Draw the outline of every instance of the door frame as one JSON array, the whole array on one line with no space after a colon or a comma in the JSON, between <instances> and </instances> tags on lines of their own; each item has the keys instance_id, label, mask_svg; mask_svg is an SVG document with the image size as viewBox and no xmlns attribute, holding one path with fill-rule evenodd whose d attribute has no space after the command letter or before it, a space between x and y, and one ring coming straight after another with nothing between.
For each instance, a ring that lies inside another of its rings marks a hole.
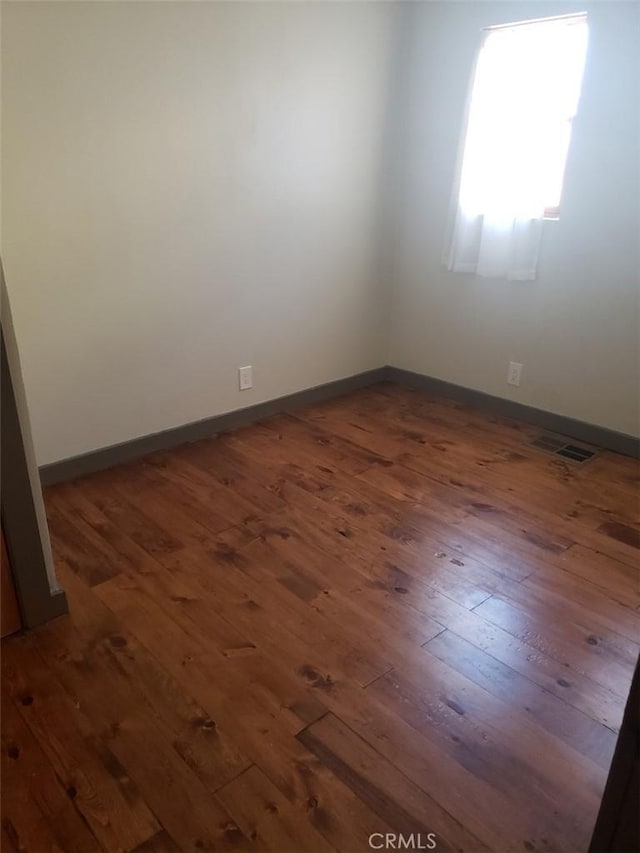
<instances>
[{"instance_id":1,"label":"door frame","mask_svg":"<svg viewBox=\"0 0 640 853\"><path fill-rule=\"evenodd\" d=\"M0 261L1 311L0 316L1 336L0 415L0 514L23 627L32 628L68 611L65 593L56 583L41 485L36 464L17 348L2 266Z\"/></svg>"}]
</instances>

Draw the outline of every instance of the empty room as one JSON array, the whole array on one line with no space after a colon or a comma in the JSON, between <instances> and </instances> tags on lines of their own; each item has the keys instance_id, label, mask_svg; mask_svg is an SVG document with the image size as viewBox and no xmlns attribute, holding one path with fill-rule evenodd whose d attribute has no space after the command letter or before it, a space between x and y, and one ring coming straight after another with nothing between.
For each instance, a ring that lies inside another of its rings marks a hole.
<instances>
[{"instance_id":1,"label":"empty room","mask_svg":"<svg viewBox=\"0 0 640 853\"><path fill-rule=\"evenodd\" d=\"M433 850L443 853L639 853L640 758L640 3L539 0L246 0L3 0L1 5L2 553L1 853L151 853L248 850L297 853Z\"/></svg>"}]
</instances>

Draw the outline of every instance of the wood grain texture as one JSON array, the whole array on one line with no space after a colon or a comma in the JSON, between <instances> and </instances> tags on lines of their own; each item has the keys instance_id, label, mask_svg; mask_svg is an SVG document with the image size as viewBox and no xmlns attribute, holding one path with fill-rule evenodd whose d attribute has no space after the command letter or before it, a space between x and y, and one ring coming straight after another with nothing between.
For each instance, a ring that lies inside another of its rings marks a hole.
<instances>
[{"instance_id":1,"label":"wood grain texture","mask_svg":"<svg viewBox=\"0 0 640 853\"><path fill-rule=\"evenodd\" d=\"M546 454L528 443L533 431L524 424L390 384L382 384L48 489L46 500L58 573L70 601L70 614L31 633L3 640L3 789L2 850L157 851L189 850L368 851L371 833L436 834L438 851L587 851L640 645L638 462L604 451L582 465Z\"/></svg>"}]
</instances>

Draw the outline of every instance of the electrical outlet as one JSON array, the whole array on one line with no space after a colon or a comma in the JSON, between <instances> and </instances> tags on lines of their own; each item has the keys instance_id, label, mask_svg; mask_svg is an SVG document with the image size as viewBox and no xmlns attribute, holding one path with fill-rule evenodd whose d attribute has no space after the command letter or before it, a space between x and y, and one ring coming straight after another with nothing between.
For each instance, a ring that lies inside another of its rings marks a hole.
<instances>
[{"instance_id":1,"label":"electrical outlet","mask_svg":"<svg viewBox=\"0 0 640 853\"><path fill-rule=\"evenodd\" d=\"M252 366L251 365L247 366L243 366L238 369L239 383L239 390L241 391L250 389L253 387L252 372Z\"/></svg>"},{"instance_id":2,"label":"electrical outlet","mask_svg":"<svg viewBox=\"0 0 640 853\"><path fill-rule=\"evenodd\" d=\"M507 376L507 383L511 385L518 386L520 385L521 381L523 366L521 363L511 362L509 364Z\"/></svg>"}]
</instances>

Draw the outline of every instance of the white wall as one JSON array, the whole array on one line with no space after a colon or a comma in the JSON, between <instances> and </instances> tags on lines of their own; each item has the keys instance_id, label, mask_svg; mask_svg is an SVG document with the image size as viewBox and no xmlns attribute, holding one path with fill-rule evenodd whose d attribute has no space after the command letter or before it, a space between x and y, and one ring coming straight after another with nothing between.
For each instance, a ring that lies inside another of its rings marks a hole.
<instances>
[{"instance_id":1,"label":"white wall","mask_svg":"<svg viewBox=\"0 0 640 853\"><path fill-rule=\"evenodd\" d=\"M637 435L638 363L638 4L530 2L320 3L53 2L3 3L2 40L3 223L2 250L40 465L282 395L388 363ZM575 127L560 221L546 225L539 280L522 284L449 274L440 266L463 106L481 26L579 9L590 12L591 38L581 110ZM509 359L525 363L523 383L518 390L504 383ZM254 364L255 390L238 393L236 368Z\"/></svg>"},{"instance_id":2,"label":"white wall","mask_svg":"<svg viewBox=\"0 0 640 853\"><path fill-rule=\"evenodd\" d=\"M640 434L638 422L639 367L638 334L640 191L638 174L640 95L640 29L637 3L446 2L410 4L412 43L404 55L408 56L404 143L397 151L403 165L401 199L396 208L393 308L389 358L391 364L630 434ZM586 9L590 17L590 40L580 113L575 123L559 222L546 222L538 280L526 283L488 280L444 271L441 261L464 102L482 26ZM521 388L506 385L507 363L511 360L525 364Z\"/></svg>"},{"instance_id":3,"label":"white wall","mask_svg":"<svg viewBox=\"0 0 640 853\"><path fill-rule=\"evenodd\" d=\"M35 3L3 3L2 39L3 222L2 251L30 406L38 463L48 463L356 373L383 364L385 339L379 260L379 193L395 11L389 4L331 3ZM237 366L254 364L254 391L238 393Z\"/></svg>"}]
</instances>

